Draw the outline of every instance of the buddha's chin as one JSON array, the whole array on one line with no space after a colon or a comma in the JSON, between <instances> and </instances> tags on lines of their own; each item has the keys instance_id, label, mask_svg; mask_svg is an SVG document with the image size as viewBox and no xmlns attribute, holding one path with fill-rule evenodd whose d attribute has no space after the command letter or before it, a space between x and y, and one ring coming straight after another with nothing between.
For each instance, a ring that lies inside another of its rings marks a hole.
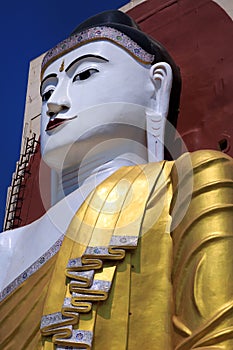
<instances>
[{"instance_id":1,"label":"buddha's chin","mask_svg":"<svg viewBox=\"0 0 233 350\"><path fill-rule=\"evenodd\" d=\"M78 165L86 154L102 143L108 141L108 149L110 139L123 139L125 138L137 141L144 138L146 121L145 116L145 106L127 103L115 102L92 107L88 109L78 112L77 117L67 123L62 123L62 125L58 126L56 132L52 133L42 132L41 139L41 145L42 157L49 167L60 170L71 166ZM107 148L105 152L110 152Z\"/></svg>"}]
</instances>

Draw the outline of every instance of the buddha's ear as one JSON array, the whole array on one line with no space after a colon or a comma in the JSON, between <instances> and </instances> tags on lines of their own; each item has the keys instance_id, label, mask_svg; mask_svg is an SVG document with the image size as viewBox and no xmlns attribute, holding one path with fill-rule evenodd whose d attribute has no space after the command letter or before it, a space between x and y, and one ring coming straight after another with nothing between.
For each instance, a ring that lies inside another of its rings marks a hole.
<instances>
[{"instance_id":1,"label":"buddha's ear","mask_svg":"<svg viewBox=\"0 0 233 350\"><path fill-rule=\"evenodd\" d=\"M149 162L160 161L164 159L164 149L165 127L166 119L168 114L169 108L170 96L172 84L172 70L169 64L164 62L160 62L153 65L150 70L150 78L154 86L154 93L152 96L151 101L150 108L146 110L146 123L147 137L148 159Z\"/></svg>"},{"instance_id":2,"label":"buddha's ear","mask_svg":"<svg viewBox=\"0 0 233 350\"><path fill-rule=\"evenodd\" d=\"M169 107L170 96L172 84L172 70L169 64L165 62L161 62L154 64L150 69L150 77L153 83L154 87L154 94L152 98L152 102L151 106L152 110L163 117L164 118L166 118L168 113Z\"/></svg>"}]
</instances>

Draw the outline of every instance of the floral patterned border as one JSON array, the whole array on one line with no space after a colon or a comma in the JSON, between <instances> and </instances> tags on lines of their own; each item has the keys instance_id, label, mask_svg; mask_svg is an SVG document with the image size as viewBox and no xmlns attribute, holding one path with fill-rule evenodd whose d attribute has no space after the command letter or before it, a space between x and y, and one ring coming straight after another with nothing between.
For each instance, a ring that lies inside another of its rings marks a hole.
<instances>
[{"instance_id":1,"label":"floral patterned border","mask_svg":"<svg viewBox=\"0 0 233 350\"><path fill-rule=\"evenodd\" d=\"M92 41L101 40L107 40L111 41L124 48L130 53L137 59L142 62L146 64L151 64L154 59L154 55L150 54L140 47L139 45L126 35L115 29L110 27L100 26L102 27L96 27L90 28L77 34L71 36L59 43L55 47L48 51L43 60L42 64L42 68L41 75L49 65L58 58L78 47L84 44Z\"/></svg>"},{"instance_id":2,"label":"floral patterned border","mask_svg":"<svg viewBox=\"0 0 233 350\"><path fill-rule=\"evenodd\" d=\"M47 251L38 259L28 268L23 272L13 281L6 287L0 292L0 301L4 300L7 297L13 292L27 279L34 273L37 271L50 259L58 252L61 246L64 236L63 234L53 245L48 251Z\"/></svg>"}]
</instances>

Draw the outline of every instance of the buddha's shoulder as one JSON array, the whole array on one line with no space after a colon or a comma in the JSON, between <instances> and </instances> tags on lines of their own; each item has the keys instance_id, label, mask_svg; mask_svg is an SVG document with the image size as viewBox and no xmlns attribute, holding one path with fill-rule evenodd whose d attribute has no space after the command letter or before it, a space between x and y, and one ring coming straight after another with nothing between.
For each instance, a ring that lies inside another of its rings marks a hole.
<instances>
[{"instance_id":1,"label":"buddha's shoulder","mask_svg":"<svg viewBox=\"0 0 233 350\"><path fill-rule=\"evenodd\" d=\"M188 153L188 154L190 157L193 164L193 165L197 165L202 164L207 162L211 162L215 161L220 162L232 162L232 157L231 157L225 153L219 151L213 150L203 149L205 150L200 150L193 152ZM179 158L181 159L187 155L185 153L184 155Z\"/></svg>"},{"instance_id":2,"label":"buddha's shoulder","mask_svg":"<svg viewBox=\"0 0 233 350\"><path fill-rule=\"evenodd\" d=\"M230 156L222 152L213 150L198 150L198 151L187 153L185 153L181 156L174 162L174 166L188 170L189 169L195 172L195 173L206 168L209 168L222 169L223 167L228 168L232 168L233 166L233 158Z\"/></svg>"},{"instance_id":3,"label":"buddha's shoulder","mask_svg":"<svg viewBox=\"0 0 233 350\"><path fill-rule=\"evenodd\" d=\"M188 186L189 183L194 183L194 187L202 188L206 188L206 186L214 186L216 185L221 186L225 186L225 184L232 186L233 182L233 159L228 155L219 151L211 150L199 150L194 152L186 153L179 157L173 164L171 171L171 178L175 188Z\"/></svg>"}]
</instances>

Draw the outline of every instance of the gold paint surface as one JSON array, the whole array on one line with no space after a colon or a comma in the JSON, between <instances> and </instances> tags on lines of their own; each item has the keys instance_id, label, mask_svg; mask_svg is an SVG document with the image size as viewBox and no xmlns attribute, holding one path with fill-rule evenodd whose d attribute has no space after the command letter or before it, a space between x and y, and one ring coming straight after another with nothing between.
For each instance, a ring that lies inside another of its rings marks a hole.
<instances>
[{"instance_id":1,"label":"gold paint surface","mask_svg":"<svg viewBox=\"0 0 233 350\"><path fill-rule=\"evenodd\" d=\"M39 327L43 307L43 314L57 312L61 309L64 297L70 295L65 271L68 260L82 255L90 244L107 245L112 235L139 235L140 239L136 250L127 251L123 260L104 262L104 270L100 269L95 278L106 281L113 281L107 300L94 303L91 312L82 315L75 329L80 329L94 331L93 349L123 350L146 349L165 350L216 349L233 350L233 219L232 211L233 187L233 168L232 159L220 152L208 151L199 151L191 154L192 169L182 163L186 156L178 160L178 163L166 162L135 167L125 167L105 181L91 194L74 217L69 227L60 252L24 283L0 305L1 319L0 335L1 339L1 348L9 350L33 350L55 350L50 337L40 338ZM191 174L193 174L193 189L191 197L185 190ZM187 210L182 220L173 226L174 222L187 203ZM178 206L175 205L178 194L183 193ZM178 164L182 171L178 176L177 168ZM170 227L175 228L170 233Z\"/></svg>"}]
</instances>

